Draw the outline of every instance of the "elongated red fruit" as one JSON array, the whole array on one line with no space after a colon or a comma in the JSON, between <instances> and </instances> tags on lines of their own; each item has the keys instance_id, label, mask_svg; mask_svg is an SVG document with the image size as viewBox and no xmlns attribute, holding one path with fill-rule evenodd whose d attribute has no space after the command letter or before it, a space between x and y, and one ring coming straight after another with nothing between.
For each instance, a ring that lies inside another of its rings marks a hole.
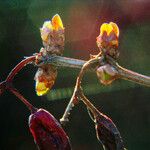
<instances>
[{"instance_id":1,"label":"elongated red fruit","mask_svg":"<svg viewBox=\"0 0 150 150\"><path fill-rule=\"evenodd\" d=\"M43 109L38 109L36 112L32 113L29 117L29 127L32 134L34 138L35 143L36 143L39 150L71 150L71 148L68 136L67 135L59 123L54 117L53 115L52 115L47 111Z\"/></svg>"},{"instance_id":2,"label":"elongated red fruit","mask_svg":"<svg viewBox=\"0 0 150 150\"><path fill-rule=\"evenodd\" d=\"M126 150L126 148L124 146L122 138L116 126L110 118L105 115L101 113L100 112L100 116L99 114L95 119L96 119L96 124L95 128L96 128L97 137L103 145L105 150Z\"/></svg>"}]
</instances>

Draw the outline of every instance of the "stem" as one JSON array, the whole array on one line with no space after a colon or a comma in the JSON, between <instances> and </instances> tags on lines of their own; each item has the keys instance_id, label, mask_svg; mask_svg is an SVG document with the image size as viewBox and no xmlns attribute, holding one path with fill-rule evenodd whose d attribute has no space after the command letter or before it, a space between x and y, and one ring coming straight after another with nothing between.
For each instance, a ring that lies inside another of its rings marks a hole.
<instances>
[{"instance_id":1,"label":"stem","mask_svg":"<svg viewBox=\"0 0 150 150\"><path fill-rule=\"evenodd\" d=\"M52 64L59 67L63 67L76 68L80 68L78 69L82 68L82 67L86 62L87 61L71 58L65 57L53 55L46 57L42 57L42 61L41 59L42 62L37 65L40 66L44 64Z\"/></svg>"},{"instance_id":2,"label":"stem","mask_svg":"<svg viewBox=\"0 0 150 150\"><path fill-rule=\"evenodd\" d=\"M63 117L59 120L63 123L67 122L71 111L75 104L75 100L78 98L81 98L83 102L88 106L91 111L96 117L96 115L98 111L90 102L84 95L82 91L81 93L81 82L84 74L86 70L91 69L90 65L96 64L99 63L99 65L103 65L104 63L104 57L103 57L100 52L95 58L91 59L83 64L82 65L83 61L79 60L75 60L71 58L71 59L59 56L53 56L52 58L48 58L46 61L46 63L51 63L55 65L69 67L78 68L82 66L81 70L78 76L76 81L76 85L72 96L70 101L65 111ZM114 67L115 67L118 72L119 77L125 79L135 82L139 84L142 84L146 86L150 86L150 77L139 74L121 67L121 66L118 65L114 59L109 56L106 56L106 60ZM56 63L55 62L54 60L60 61Z\"/></svg>"},{"instance_id":3,"label":"stem","mask_svg":"<svg viewBox=\"0 0 150 150\"><path fill-rule=\"evenodd\" d=\"M150 77L140 74L130 70L124 68L118 65L115 60L108 56L107 57L108 59L111 64L115 67L118 72L118 75L123 79L127 80L150 87ZM44 64L52 64L59 67L63 67L78 68L82 68L83 66L87 61L82 60L78 59L69 58L60 56L50 56L47 58L43 57L42 59L42 63L38 64L38 66L40 66ZM14 68L9 74L6 80L10 82L12 82L13 79L18 72L26 65L34 61L36 56L30 56L23 60L18 64L14 67ZM97 63L99 61L98 59L92 63Z\"/></svg>"},{"instance_id":4,"label":"stem","mask_svg":"<svg viewBox=\"0 0 150 150\"><path fill-rule=\"evenodd\" d=\"M14 67L9 74L6 79L6 82L12 82L15 76L23 67L32 62L35 60L36 56L31 56L29 57L28 57L23 60Z\"/></svg>"},{"instance_id":5,"label":"stem","mask_svg":"<svg viewBox=\"0 0 150 150\"><path fill-rule=\"evenodd\" d=\"M148 76L143 75L138 73L124 68L119 65L114 59L109 56L107 56L107 59L111 65L113 65L118 72L119 77L123 79L131 81L142 85L150 87L150 77Z\"/></svg>"},{"instance_id":6,"label":"stem","mask_svg":"<svg viewBox=\"0 0 150 150\"><path fill-rule=\"evenodd\" d=\"M67 106L62 118L60 120L61 123L63 124L67 122L68 120L69 122L68 118L70 114L70 112L74 106L76 102L75 100L78 98L79 98L80 94L80 87L83 76L86 70L90 68L90 67L94 62L94 64L98 62L98 60L100 64L103 63L103 57L98 58L99 56L99 55L95 58L91 59L88 61L83 65L81 70L77 78L76 83L76 84L73 94L69 103Z\"/></svg>"},{"instance_id":7,"label":"stem","mask_svg":"<svg viewBox=\"0 0 150 150\"><path fill-rule=\"evenodd\" d=\"M136 83L150 87L150 77L140 74L124 68L118 65L116 61L112 58L109 56L107 56L107 58L110 64L115 67L118 72L118 74L120 77L120 78L131 81L132 82L136 82ZM63 67L78 68L82 68L83 66L87 61L76 59L70 58L59 56L48 56L48 58L43 57L41 61L43 62L37 65L40 66L44 64L52 64L59 67ZM97 63L99 61L98 59L93 63Z\"/></svg>"},{"instance_id":8,"label":"stem","mask_svg":"<svg viewBox=\"0 0 150 150\"><path fill-rule=\"evenodd\" d=\"M79 96L82 100L83 102L86 106L92 113L94 115L94 119L95 118L100 115L100 113L98 109L88 100L81 90L80 89Z\"/></svg>"},{"instance_id":9,"label":"stem","mask_svg":"<svg viewBox=\"0 0 150 150\"><path fill-rule=\"evenodd\" d=\"M11 92L22 101L31 112L37 111L36 110L36 109L32 104L28 102L28 100L23 97L17 90L18 89L13 88L9 88L10 93Z\"/></svg>"},{"instance_id":10,"label":"stem","mask_svg":"<svg viewBox=\"0 0 150 150\"><path fill-rule=\"evenodd\" d=\"M124 68L118 65L115 67L117 69L119 76L123 79L138 83L139 84L144 85L150 87L150 77L143 75L140 74L130 70Z\"/></svg>"}]
</instances>

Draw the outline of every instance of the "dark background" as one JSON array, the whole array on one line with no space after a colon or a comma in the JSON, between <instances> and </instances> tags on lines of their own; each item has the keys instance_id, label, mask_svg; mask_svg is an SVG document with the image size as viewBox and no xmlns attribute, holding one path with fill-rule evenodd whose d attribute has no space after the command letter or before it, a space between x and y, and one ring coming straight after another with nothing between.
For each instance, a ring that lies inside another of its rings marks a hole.
<instances>
[{"instance_id":1,"label":"dark background","mask_svg":"<svg viewBox=\"0 0 150 150\"><path fill-rule=\"evenodd\" d=\"M4 1L0 0L0 80L4 80L10 71L18 62L22 60L24 56L29 56L39 51L42 46L39 29L45 20L50 18L57 13L61 16L65 27L66 42L64 56L88 60L90 54L98 54L98 49L96 46L95 40L99 33L99 28L102 23L112 21L117 23L120 29L120 56L118 61L120 65L143 74L149 75L150 53L150 0L98 0L61 0L6 0ZM88 73L84 79L83 86L88 97L101 111L111 117L120 131L126 146L130 150L150 150L150 92L148 88L137 84L122 80L118 80L111 85L107 87L100 85L96 76L94 73ZM34 88L34 75L37 69L30 65L20 72L14 80L14 84L25 97L34 105L39 108L44 108L51 112L57 119L60 119L71 96L76 77L79 71L78 69L61 68L54 86L50 93L46 96L41 97L37 97ZM13 95L6 91L0 98L0 150L37 150L28 128L28 117L30 113L26 107ZM78 106L74 108L70 117L70 121L65 128L70 138L72 144L73 150L97 150L102 148L96 138L95 133L94 124L90 119L84 106L81 102Z\"/></svg>"}]
</instances>

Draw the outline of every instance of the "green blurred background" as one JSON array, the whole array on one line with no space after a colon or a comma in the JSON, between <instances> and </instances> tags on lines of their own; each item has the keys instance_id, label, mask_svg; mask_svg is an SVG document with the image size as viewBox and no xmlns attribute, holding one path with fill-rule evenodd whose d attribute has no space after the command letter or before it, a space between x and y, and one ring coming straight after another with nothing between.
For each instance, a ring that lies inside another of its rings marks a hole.
<instances>
[{"instance_id":1,"label":"green blurred background","mask_svg":"<svg viewBox=\"0 0 150 150\"><path fill-rule=\"evenodd\" d=\"M39 51L42 46L39 29L45 20L50 18L57 13L61 16L65 27L66 42L64 56L88 60L90 54L97 54L98 52L95 41L99 33L99 28L102 23L112 21L117 23L120 29L120 56L118 61L122 66L146 75L150 75L150 62L149 58L150 54L150 1L146 0L85 0L81 1L77 0L7 0L3 1L1 0L0 5L0 80L4 80L10 71L18 62L22 60L24 56L28 56ZM150 149L150 91L147 87L141 86L137 84L122 80L118 80L108 87L100 85L95 73L87 73L84 79L83 86L87 96L101 111L111 117L120 131L126 146L130 150L146 150ZM56 82L52 90L47 96L37 97L34 88L34 75L37 69L29 65L19 73L15 79L14 84L25 97L29 99L32 104L39 108L44 108L51 112L57 119L60 119L71 96L77 75L79 71L78 69L60 68ZM0 134L0 150L37 150L28 128L28 117L30 114L26 107L14 96L6 91L0 98ZM96 139L94 125L91 121L83 104L81 101L78 106L74 108L70 117L70 122L66 125L65 129L69 136L72 144L73 150L98 150L103 148Z\"/></svg>"}]
</instances>

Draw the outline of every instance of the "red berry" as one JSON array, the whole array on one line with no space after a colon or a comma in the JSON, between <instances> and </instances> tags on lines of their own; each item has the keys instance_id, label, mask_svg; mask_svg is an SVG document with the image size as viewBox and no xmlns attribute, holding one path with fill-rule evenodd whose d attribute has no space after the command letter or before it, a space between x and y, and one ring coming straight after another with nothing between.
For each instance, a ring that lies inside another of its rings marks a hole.
<instances>
[{"instance_id":1,"label":"red berry","mask_svg":"<svg viewBox=\"0 0 150 150\"><path fill-rule=\"evenodd\" d=\"M29 127L32 134L34 138L34 140L37 145L39 149L40 150L71 150L71 148L68 136L67 135L59 123L54 117L53 115L52 115L47 111L43 109L38 109L37 111L30 115L29 120Z\"/></svg>"}]
</instances>

